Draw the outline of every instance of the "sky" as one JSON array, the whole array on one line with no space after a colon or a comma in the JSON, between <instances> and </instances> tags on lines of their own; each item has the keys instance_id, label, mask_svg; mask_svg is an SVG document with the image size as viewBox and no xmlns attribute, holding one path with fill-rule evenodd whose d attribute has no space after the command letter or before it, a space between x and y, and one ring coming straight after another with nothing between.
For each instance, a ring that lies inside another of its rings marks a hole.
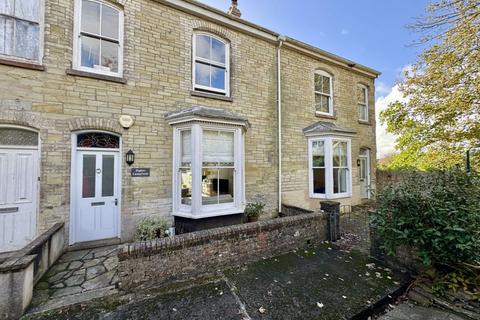
<instances>
[{"instance_id":1,"label":"sky","mask_svg":"<svg viewBox=\"0 0 480 320\"><path fill-rule=\"evenodd\" d=\"M403 70L415 62L421 47L411 45L419 36L405 27L416 19L425 14L425 8L432 0L272 0L238 0L243 19L258 24L271 30L307 43L382 72L381 76L376 80L376 114L385 109L388 103L403 98L395 84L400 78ZM381 158L394 151L394 143L395 137L385 132L385 127L380 125L377 116L377 158ZM226 11L230 5L230 0L199 0L204 3L219 9Z\"/></svg>"}]
</instances>

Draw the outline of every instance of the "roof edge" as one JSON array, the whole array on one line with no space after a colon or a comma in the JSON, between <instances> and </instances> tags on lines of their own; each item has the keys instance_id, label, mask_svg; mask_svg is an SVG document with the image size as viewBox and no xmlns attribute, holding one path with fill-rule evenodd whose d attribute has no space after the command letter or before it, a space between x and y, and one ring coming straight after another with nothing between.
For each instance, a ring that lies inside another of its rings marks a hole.
<instances>
[{"instance_id":1,"label":"roof edge","mask_svg":"<svg viewBox=\"0 0 480 320\"><path fill-rule=\"evenodd\" d=\"M342 67L357 71L370 77L377 78L381 72L324 50L314 46L289 37L285 37L278 33L263 27L227 13L223 11L195 0L152 0L158 3L192 14L223 25L236 30L247 33L272 43L277 43L281 38L284 43L297 50L311 55L317 58L323 59L336 64Z\"/></svg>"},{"instance_id":2,"label":"roof edge","mask_svg":"<svg viewBox=\"0 0 480 320\"><path fill-rule=\"evenodd\" d=\"M328 60L335 60L331 62L341 63L345 67L351 68L352 70L361 71L367 73L371 76L376 78L381 75L381 72L372 68L363 65L329 52L314 46L298 40L286 36L286 40L285 44L290 45L294 48L297 47L308 50L315 54L320 55L320 59L322 56Z\"/></svg>"}]
</instances>

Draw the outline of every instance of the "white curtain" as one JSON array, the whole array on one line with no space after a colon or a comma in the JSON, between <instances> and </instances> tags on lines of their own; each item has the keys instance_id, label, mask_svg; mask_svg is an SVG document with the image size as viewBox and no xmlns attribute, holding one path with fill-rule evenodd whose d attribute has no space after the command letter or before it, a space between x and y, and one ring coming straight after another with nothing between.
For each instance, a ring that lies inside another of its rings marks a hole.
<instances>
[{"instance_id":1,"label":"white curtain","mask_svg":"<svg viewBox=\"0 0 480 320\"><path fill-rule=\"evenodd\" d=\"M234 132L228 132L214 131L204 130L203 133L202 145L203 149L203 162L215 162L234 163Z\"/></svg>"},{"instance_id":2,"label":"white curtain","mask_svg":"<svg viewBox=\"0 0 480 320\"><path fill-rule=\"evenodd\" d=\"M192 159L191 148L191 131L183 131L181 132L182 150L181 158L182 163L191 163Z\"/></svg>"}]
</instances>

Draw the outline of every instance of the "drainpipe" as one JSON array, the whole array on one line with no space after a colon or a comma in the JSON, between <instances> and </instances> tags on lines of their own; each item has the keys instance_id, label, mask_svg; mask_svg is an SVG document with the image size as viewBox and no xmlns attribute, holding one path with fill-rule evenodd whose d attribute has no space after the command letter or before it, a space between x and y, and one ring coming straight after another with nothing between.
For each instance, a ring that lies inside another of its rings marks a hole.
<instances>
[{"instance_id":1,"label":"drainpipe","mask_svg":"<svg viewBox=\"0 0 480 320\"><path fill-rule=\"evenodd\" d=\"M277 59L277 103L278 125L278 212L281 213L282 209L282 107L281 84L281 48L286 38L282 35L278 36Z\"/></svg>"}]
</instances>

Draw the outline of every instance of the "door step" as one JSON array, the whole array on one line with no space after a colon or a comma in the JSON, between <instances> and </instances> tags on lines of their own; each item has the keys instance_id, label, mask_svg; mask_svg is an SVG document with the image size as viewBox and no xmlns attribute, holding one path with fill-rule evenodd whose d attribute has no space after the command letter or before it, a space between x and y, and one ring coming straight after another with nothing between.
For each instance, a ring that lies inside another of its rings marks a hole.
<instances>
[{"instance_id":1,"label":"door step","mask_svg":"<svg viewBox=\"0 0 480 320\"><path fill-rule=\"evenodd\" d=\"M93 249L93 248L109 246L113 245L117 245L121 243L121 239L119 238L111 238L107 239L97 240L92 241L76 243L68 247L67 251L74 251L88 249Z\"/></svg>"}]
</instances>

